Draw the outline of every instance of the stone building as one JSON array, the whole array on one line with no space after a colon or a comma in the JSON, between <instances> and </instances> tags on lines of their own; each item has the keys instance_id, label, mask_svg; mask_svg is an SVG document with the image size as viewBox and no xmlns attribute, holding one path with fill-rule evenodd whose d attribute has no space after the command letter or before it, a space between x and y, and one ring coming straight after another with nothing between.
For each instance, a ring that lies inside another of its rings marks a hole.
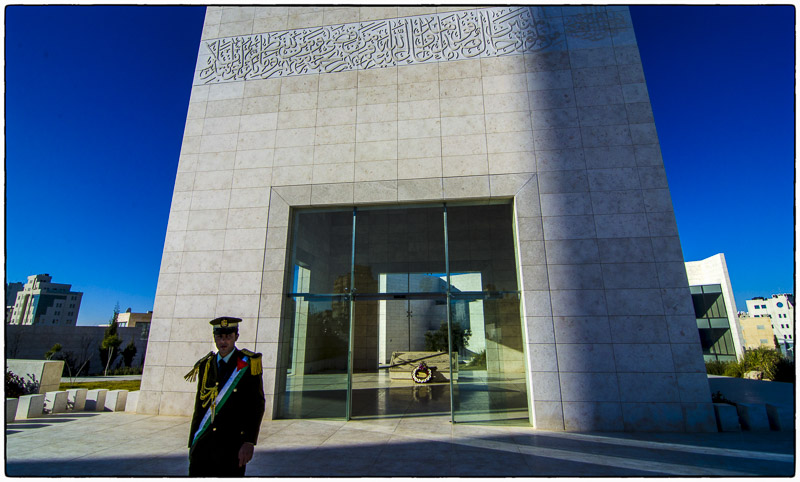
<instances>
[{"instance_id":1,"label":"stone building","mask_svg":"<svg viewBox=\"0 0 800 482\"><path fill-rule=\"evenodd\" d=\"M724 254L719 253L705 259L686 263L686 268L704 359L708 361L736 361L744 356L744 341L737 315L736 304Z\"/></svg>"},{"instance_id":2,"label":"stone building","mask_svg":"<svg viewBox=\"0 0 800 482\"><path fill-rule=\"evenodd\" d=\"M52 278L48 273L29 276L22 289L18 291L14 302L7 320L7 324L22 325L49 325L72 326L76 325L83 293L71 291L71 285L52 283Z\"/></svg>"},{"instance_id":3,"label":"stone building","mask_svg":"<svg viewBox=\"0 0 800 482\"><path fill-rule=\"evenodd\" d=\"M138 412L185 415L192 409L195 386L182 378L196 360L213 348L209 320L222 315L242 317L239 345L262 352L268 417L352 419L446 413L455 421L514 421L549 430L716 430L686 273L653 117L630 15L626 7L208 7L200 45L162 259ZM448 382L422 386L388 379L386 364L394 353L422 349L442 325L453 341Z\"/></svg>"},{"instance_id":4,"label":"stone building","mask_svg":"<svg viewBox=\"0 0 800 482\"><path fill-rule=\"evenodd\" d=\"M773 334L772 321L770 317L752 317L745 313L739 313L738 320L744 343L745 350L756 349L762 347L772 349L778 348L775 341L778 338Z\"/></svg>"},{"instance_id":5,"label":"stone building","mask_svg":"<svg viewBox=\"0 0 800 482\"><path fill-rule=\"evenodd\" d=\"M794 357L794 294L773 294L770 298L760 297L756 297L750 300L746 300L746 304L749 315L753 317L765 318L767 317L771 319L771 323L775 338L782 353L790 357Z\"/></svg>"}]
</instances>

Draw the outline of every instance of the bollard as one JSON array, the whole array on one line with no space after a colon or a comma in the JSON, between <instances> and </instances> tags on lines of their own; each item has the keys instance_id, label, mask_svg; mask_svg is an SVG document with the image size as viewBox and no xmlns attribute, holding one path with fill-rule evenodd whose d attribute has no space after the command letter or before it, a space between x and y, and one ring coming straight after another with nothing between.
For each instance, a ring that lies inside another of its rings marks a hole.
<instances>
[{"instance_id":1,"label":"bollard","mask_svg":"<svg viewBox=\"0 0 800 482\"><path fill-rule=\"evenodd\" d=\"M764 404L750 403L737 403L736 407L742 429L749 431L769 431L770 429L766 409Z\"/></svg>"},{"instance_id":2,"label":"bollard","mask_svg":"<svg viewBox=\"0 0 800 482\"><path fill-rule=\"evenodd\" d=\"M88 389L82 388L75 389L67 389L68 397L68 404L71 405L71 411L82 411L85 409L85 405L88 391Z\"/></svg>"},{"instance_id":3,"label":"bollard","mask_svg":"<svg viewBox=\"0 0 800 482\"><path fill-rule=\"evenodd\" d=\"M106 411L125 411L125 408L128 392L127 390L112 390L107 393L105 400L104 407Z\"/></svg>"},{"instance_id":4,"label":"bollard","mask_svg":"<svg viewBox=\"0 0 800 482\"><path fill-rule=\"evenodd\" d=\"M789 431L794 429L794 420L793 407L790 405L781 405L771 404L767 403L766 408L770 428L773 430L782 431Z\"/></svg>"},{"instance_id":5,"label":"bollard","mask_svg":"<svg viewBox=\"0 0 800 482\"><path fill-rule=\"evenodd\" d=\"M86 411L104 411L105 407L105 401L108 391L107 389L94 389L87 392L85 408Z\"/></svg>"},{"instance_id":6,"label":"bollard","mask_svg":"<svg viewBox=\"0 0 800 482\"><path fill-rule=\"evenodd\" d=\"M15 420L18 403L18 398L6 398L6 422L9 423Z\"/></svg>"},{"instance_id":7,"label":"bollard","mask_svg":"<svg viewBox=\"0 0 800 482\"><path fill-rule=\"evenodd\" d=\"M137 408L138 400L140 391L136 390L138 391L133 391L128 393L126 402L125 411L128 412L136 412Z\"/></svg>"},{"instance_id":8,"label":"bollard","mask_svg":"<svg viewBox=\"0 0 800 482\"><path fill-rule=\"evenodd\" d=\"M52 391L45 393L44 410L47 413L62 413L67 410L68 394L66 391Z\"/></svg>"},{"instance_id":9,"label":"bollard","mask_svg":"<svg viewBox=\"0 0 800 482\"><path fill-rule=\"evenodd\" d=\"M726 432L741 431L736 407L732 405L723 403L713 403L718 430L720 432Z\"/></svg>"},{"instance_id":10,"label":"bollard","mask_svg":"<svg viewBox=\"0 0 800 482\"><path fill-rule=\"evenodd\" d=\"M38 417L41 417L43 413L45 394L33 394L31 395L24 395L19 398L16 414L16 420Z\"/></svg>"}]
</instances>

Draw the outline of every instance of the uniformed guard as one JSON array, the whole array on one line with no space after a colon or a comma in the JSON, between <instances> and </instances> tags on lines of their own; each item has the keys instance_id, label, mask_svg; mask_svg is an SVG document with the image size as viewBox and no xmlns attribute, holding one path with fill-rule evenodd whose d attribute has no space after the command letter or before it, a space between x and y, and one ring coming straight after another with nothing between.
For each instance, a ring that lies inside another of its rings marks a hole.
<instances>
[{"instance_id":1,"label":"uniformed guard","mask_svg":"<svg viewBox=\"0 0 800 482\"><path fill-rule=\"evenodd\" d=\"M235 344L239 337L238 328L241 318L221 317L211 321L217 353L211 352L199 360L185 377L187 381L199 380L189 438L189 476L244 476L246 465L252 458L265 408L265 401L262 379L261 354L237 349Z\"/></svg>"}]
</instances>

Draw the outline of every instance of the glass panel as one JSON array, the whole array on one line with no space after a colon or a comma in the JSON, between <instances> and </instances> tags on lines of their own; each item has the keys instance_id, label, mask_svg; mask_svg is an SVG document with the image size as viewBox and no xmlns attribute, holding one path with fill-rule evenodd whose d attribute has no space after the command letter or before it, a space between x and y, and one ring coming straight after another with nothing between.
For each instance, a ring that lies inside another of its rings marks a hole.
<instances>
[{"instance_id":1,"label":"glass panel","mask_svg":"<svg viewBox=\"0 0 800 482\"><path fill-rule=\"evenodd\" d=\"M730 355L735 355L735 349L732 337L731 331L728 329L726 329L721 337L725 344L725 349L719 353Z\"/></svg>"},{"instance_id":2,"label":"glass panel","mask_svg":"<svg viewBox=\"0 0 800 482\"><path fill-rule=\"evenodd\" d=\"M354 348L353 353L352 418L396 417L407 415L450 414L449 364L446 349L446 324L443 338L439 329L446 316L446 304L435 299L394 300L385 298L353 301ZM431 380L424 384L416 384L412 378L412 372L423 361L433 371Z\"/></svg>"},{"instance_id":3,"label":"glass panel","mask_svg":"<svg viewBox=\"0 0 800 482\"><path fill-rule=\"evenodd\" d=\"M454 361L458 368L453 385L453 415L456 422L515 422L525 424L529 423L521 317L519 295L509 293L501 295L472 296L454 295L451 299L450 316L454 333L464 334L455 338Z\"/></svg>"},{"instance_id":4,"label":"glass panel","mask_svg":"<svg viewBox=\"0 0 800 482\"><path fill-rule=\"evenodd\" d=\"M702 315L703 317L712 318L720 317L718 307L716 303L717 298L722 296L720 294L703 294L703 304L705 311Z\"/></svg>"},{"instance_id":5,"label":"glass panel","mask_svg":"<svg viewBox=\"0 0 800 482\"><path fill-rule=\"evenodd\" d=\"M709 323L707 319L702 318L698 318L697 320L696 318L697 326L700 329L707 328L709 328Z\"/></svg>"},{"instance_id":6,"label":"glass panel","mask_svg":"<svg viewBox=\"0 0 800 482\"><path fill-rule=\"evenodd\" d=\"M289 330L285 329L278 372L281 383L282 396L277 396L278 418L346 418L350 304L346 297L319 296L315 297L292 297L287 303L290 318L285 324Z\"/></svg>"},{"instance_id":7,"label":"glass panel","mask_svg":"<svg viewBox=\"0 0 800 482\"><path fill-rule=\"evenodd\" d=\"M349 292L351 266L352 232L353 214L351 209L334 211L298 211L294 213L292 236L290 269L292 277L289 285L292 293L339 294Z\"/></svg>"},{"instance_id":8,"label":"glass panel","mask_svg":"<svg viewBox=\"0 0 800 482\"><path fill-rule=\"evenodd\" d=\"M446 293L444 233L443 220L443 206L435 207L358 210L357 215L355 245L355 293Z\"/></svg>"},{"instance_id":9,"label":"glass panel","mask_svg":"<svg viewBox=\"0 0 800 482\"><path fill-rule=\"evenodd\" d=\"M702 292L702 287L700 286L690 286L690 293L693 294L701 294Z\"/></svg>"},{"instance_id":10,"label":"glass panel","mask_svg":"<svg viewBox=\"0 0 800 482\"><path fill-rule=\"evenodd\" d=\"M488 205L447 207L448 225L448 251L452 288L452 292L467 291L517 291L517 277L512 220L512 208L510 204Z\"/></svg>"},{"instance_id":11,"label":"glass panel","mask_svg":"<svg viewBox=\"0 0 800 482\"><path fill-rule=\"evenodd\" d=\"M727 318L713 318L709 320L710 322L710 327L713 328L721 328L725 329L729 328L729 324Z\"/></svg>"},{"instance_id":12,"label":"glass panel","mask_svg":"<svg viewBox=\"0 0 800 482\"><path fill-rule=\"evenodd\" d=\"M703 285L702 288L704 293L721 293L721 285L719 284L714 284L712 285Z\"/></svg>"},{"instance_id":13,"label":"glass panel","mask_svg":"<svg viewBox=\"0 0 800 482\"><path fill-rule=\"evenodd\" d=\"M716 313L718 313L717 317L723 318L727 318L727 312L724 297L721 293L717 298L715 302L716 307L715 308Z\"/></svg>"}]
</instances>

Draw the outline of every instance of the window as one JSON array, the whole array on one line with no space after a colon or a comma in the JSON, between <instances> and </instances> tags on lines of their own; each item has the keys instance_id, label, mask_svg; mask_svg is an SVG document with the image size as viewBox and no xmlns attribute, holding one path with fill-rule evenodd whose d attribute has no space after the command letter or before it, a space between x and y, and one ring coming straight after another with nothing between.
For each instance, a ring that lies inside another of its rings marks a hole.
<instances>
[{"instance_id":1,"label":"window","mask_svg":"<svg viewBox=\"0 0 800 482\"><path fill-rule=\"evenodd\" d=\"M761 305L762 310L763 309L765 309L768 307L765 305Z\"/></svg>"},{"instance_id":2,"label":"window","mask_svg":"<svg viewBox=\"0 0 800 482\"><path fill-rule=\"evenodd\" d=\"M760 330L761 330L765 329L764 325L757 325L757 329Z\"/></svg>"},{"instance_id":3,"label":"window","mask_svg":"<svg viewBox=\"0 0 800 482\"><path fill-rule=\"evenodd\" d=\"M778 308L782 308L783 307L783 303L781 302L777 302L776 305Z\"/></svg>"},{"instance_id":4,"label":"window","mask_svg":"<svg viewBox=\"0 0 800 482\"><path fill-rule=\"evenodd\" d=\"M760 339L760 343L763 344L767 344L768 342L768 340L764 339Z\"/></svg>"}]
</instances>

